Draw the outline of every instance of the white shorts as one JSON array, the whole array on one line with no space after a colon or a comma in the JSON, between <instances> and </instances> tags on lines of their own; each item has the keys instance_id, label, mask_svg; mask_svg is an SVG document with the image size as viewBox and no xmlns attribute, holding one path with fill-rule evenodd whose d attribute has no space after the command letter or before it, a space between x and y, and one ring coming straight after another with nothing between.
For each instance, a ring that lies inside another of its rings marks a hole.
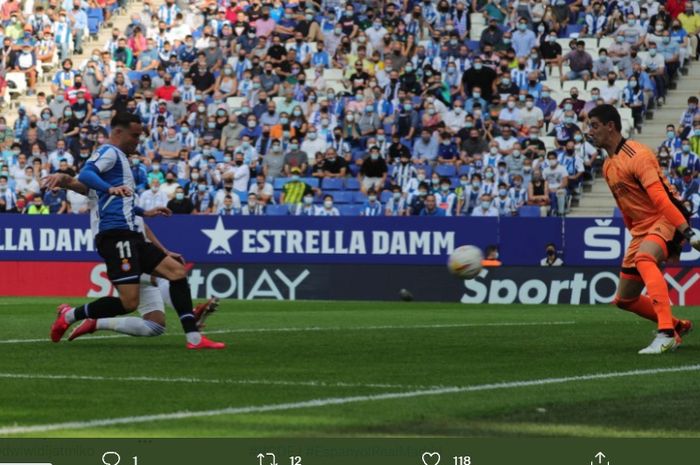
<instances>
[{"instance_id":1,"label":"white shorts","mask_svg":"<svg viewBox=\"0 0 700 465\"><path fill-rule=\"evenodd\" d=\"M139 298L139 305L137 309L138 313L142 316L154 311L158 311L164 313L164 309L165 305L162 297L160 288L158 286L154 286L151 281L151 276L147 274L142 274L141 276Z\"/></svg>"}]
</instances>

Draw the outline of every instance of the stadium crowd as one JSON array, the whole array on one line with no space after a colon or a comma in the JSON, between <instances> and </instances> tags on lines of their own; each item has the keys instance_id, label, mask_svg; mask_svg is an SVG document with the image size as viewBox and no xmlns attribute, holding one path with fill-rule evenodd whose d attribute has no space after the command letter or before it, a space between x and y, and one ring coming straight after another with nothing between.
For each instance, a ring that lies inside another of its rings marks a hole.
<instances>
[{"instance_id":1,"label":"stadium crowd","mask_svg":"<svg viewBox=\"0 0 700 465\"><path fill-rule=\"evenodd\" d=\"M141 207L167 206L177 214L262 215L413 215L434 216L565 215L602 164L602 156L585 138L587 112L600 102L615 104L625 114L630 132L640 131L647 111L661 104L690 59L697 59L700 5L687 1L623 0L412 0L403 2L297 1L242 1L146 3L125 30L114 29L108 43L92 44L86 38L97 33L121 4L103 0L30 1L0 0L0 94L7 96L20 88L37 100L17 108L15 121L0 115L0 211L36 214L87 212L87 199L76 193L41 189L41 176L57 172L75 176L96 147L108 140L110 118L117 112L132 111L141 117L144 129L137 153L128 154ZM659 157L682 195L697 209L700 142L700 111L695 97L659 149ZM49 72L51 92L35 92L40 75ZM89 57L74 63L71 57L89 49Z\"/></svg>"}]
</instances>

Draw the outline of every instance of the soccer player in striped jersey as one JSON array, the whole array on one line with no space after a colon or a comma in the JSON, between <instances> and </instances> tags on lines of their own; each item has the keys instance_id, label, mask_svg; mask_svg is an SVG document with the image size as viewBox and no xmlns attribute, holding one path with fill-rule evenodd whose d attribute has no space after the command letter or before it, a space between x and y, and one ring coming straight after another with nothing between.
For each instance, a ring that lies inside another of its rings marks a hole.
<instances>
[{"instance_id":1,"label":"soccer player in striped jersey","mask_svg":"<svg viewBox=\"0 0 700 465\"><path fill-rule=\"evenodd\" d=\"M605 104L597 106L589 112L590 126L588 135L594 146L607 150L608 156L603 165L603 174L620 209L626 226L630 231L632 238L623 260L615 303L620 308L632 312L657 323L658 332L649 346L639 351L640 354L659 354L674 350L682 341L681 337L692 329L691 321L674 318L672 313L667 285L659 266L664 262L678 260L684 242L689 240L694 248L700 249L700 242L694 239L695 233L688 223L689 214L674 195L652 151L641 143L625 139L621 133L621 118L614 106ZM648 296L640 295L646 285Z\"/></svg>"},{"instance_id":2,"label":"soccer player in striped jersey","mask_svg":"<svg viewBox=\"0 0 700 465\"><path fill-rule=\"evenodd\" d=\"M169 293L186 335L188 349L223 349L225 344L211 341L199 332L193 310L192 300L183 263L168 255L152 243L146 242L136 220L136 216L144 216L144 210L136 206L133 194L135 187L133 177L126 154L134 153L143 129L139 116L126 112L117 114L112 120L109 143L100 146L84 166L78 179L81 183L97 192L98 233L95 237L96 248L105 261L109 278L119 292L119 297L103 297L90 303L74 308L62 304L58 310L58 316L51 328L51 341L58 342L73 323L79 320L108 318L129 313L138 309L141 274L156 274L170 281Z\"/></svg>"},{"instance_id":3,"label":"soccer player in striped jersey","mask_svg":"<svg viewBox=\"0 0 700 465\"><path fill-rule=\"evenodd\" d=\"M149 337L162 335L165 331L165 304L173 307L169 289L171 284L168 280L149 275L143 273L139 285L139 304L137 311L141 317L127 317L92 319L84 319L71 333L69 340L98 331L106 330L133 336ZM91 228L93 236L97 234L99 215L97 208L97 193L67 174L57 173L45 177L42 181L43 187L50 189L57 187L68 189L88 197L88 205L91 217ZM218 309L218 298L211 298L205 303L197 305L193 312L197 320L197 324L200 329L204 327L205 320ZM146 240L154 244L168 255L181 259L179 255L165 249L152 231L138 216L136 220L141 228ZM144 212L145 217L159 212L160 208L150 212Z\"/></svg>"}]
</instances>

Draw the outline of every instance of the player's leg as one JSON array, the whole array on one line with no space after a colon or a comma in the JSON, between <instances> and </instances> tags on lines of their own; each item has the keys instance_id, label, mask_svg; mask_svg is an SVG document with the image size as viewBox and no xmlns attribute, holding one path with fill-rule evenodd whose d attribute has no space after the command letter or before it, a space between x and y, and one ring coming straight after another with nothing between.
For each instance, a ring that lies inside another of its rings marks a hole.
<instances>
[{"instance_id":1,"label":"player's leg","mask_svg":"<svg viewBox=\"0 0 700 465\"><path fill-rule=\"evenodd\" d=\"M165 320L164 305L159 292L157 288L150 284L150 276L146 281L142 280L140 287L140 301L137 309L141 317L104 318L98 319L86 319L70 334L69 341L85 335L98 331L111 331L137 337L152 337L162 335L165 331Z\"/></svg>"},{"instance_id":2,"label":"player's leg","mask_svg":"<svg viewBox=\"0 0 700 465\"><path fill-rule=\"evenodd\" d=\"M73 323L87 319L96 319L113 317L130 313L138 308L139 300L139 283L141 272L141 259L139 255L139 241L144 241L138 233L122 232L99 234L96 240L97 250L104 260L107 268L107 275L118 291L120 297L103 297L92 302L73 308L66 304L59 306L57 318L51 328L50 334L52 341L58 342Z\"/></svg>"},{"instance_id":3,"label":"player's leg","mask_svg":"<svg viewBox=\"0 0 700 465\"><path fill-rule=\"evenodd\" d=\"M215 297L207 299L207 302L201 303L195 306L193 310L193 313L197 322L197 325L200 330L205 327L205 320L218 309L219 299ZM170 294L170 281L163 278L152 276L150 279L153 285L158 287L162 298L166 305L174 309Z\"/></svg>"},{"instance_id":4,"label":"player's leg","mask_svg":"<svg viewBox=\"0 0 700 465\"><path fill-rule=\"evenodd\" d=\"M147 257L144 262L152 269L145 269L146 272L152 272L170 281L169 294L174 308L178 315L188 342L187 347L192 349L205 348L225 348L223 343L214 343L201 335L197 326L197 322L193 312L193 305L185 267L182 263L169 256L164 257L161 251L151 244L144 243L143 257Z\"/></svg>"},{"instance_id":5,"label":"player's leg","mask_svg":"<svg viewBox=\"0 0 700 465\"><path fill-rule=\"evenodd\" d=\"M648 347L641 350L639 354L658 354L673 350L680 344L681 340L675 329L676 323L672 314L667 284L659 267L659 263L666 259L668 253L666 242L662 237L653 234L645 237L640 246L635 256L635 264L647 288L647 292L651 300L652 305L657 317L657 324L658 332L656 337Z\"/></svg>"}]
</instances>

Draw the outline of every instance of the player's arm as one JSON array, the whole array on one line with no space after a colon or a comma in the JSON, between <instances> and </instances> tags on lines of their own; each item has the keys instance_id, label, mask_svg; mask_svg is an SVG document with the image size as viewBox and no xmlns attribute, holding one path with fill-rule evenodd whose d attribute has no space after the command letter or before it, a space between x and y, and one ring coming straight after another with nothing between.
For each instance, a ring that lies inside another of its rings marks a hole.
<instances>
[{"instance_id":1,"label":"player's arm","mask_svg":"<svg viewBox=\"0 0 700 465\"><path fill-rule=\"evenodd\" d=\"M89 191L88 187L76 179L66 174L60 173L45 176L42 180L42 188L51 189L57 187L73 191L83 195L87 195Z\"/></svg>"}]
</instances>

